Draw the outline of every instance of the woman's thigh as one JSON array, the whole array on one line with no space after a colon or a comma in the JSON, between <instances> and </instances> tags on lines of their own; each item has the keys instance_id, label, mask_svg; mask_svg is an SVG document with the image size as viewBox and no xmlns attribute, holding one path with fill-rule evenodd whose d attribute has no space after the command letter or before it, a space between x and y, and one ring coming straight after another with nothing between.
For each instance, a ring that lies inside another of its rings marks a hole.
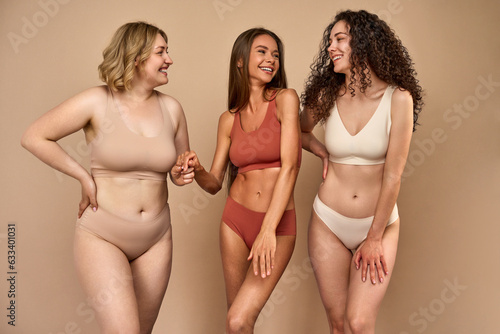
<instances>
[{"instance_id":1,"label":"woman's thigh","mask_svg":"<svg viewBox=\"0 0 500 334\"><path fill-rule=\"evenodd\" d=\"M382 239L382 243L384 252L384 257L388 266L389 274L384 277L383 284L377 280L375 284L370 283L370 276L369 271L373 269L368 267L367 279L364 283L361 278L361 269L356 269L354 262L351 263L349 288L348 292L347 309L347 319L361 319L365 322L375 325L375 320L391 279L395 264L399 235L399 220L388 226L385 231Z\"/></svg>"},{"instance_id":2,"label":"woman's thigh","mask_svg":"<svg viewBox=\"0 0 500 334\"><path fill-rule=\"evenodd\" d=\"M295 244L295 236L277 236L276 239L275 265L270 276L263 278L259 275L255 275L252 268L247 268L244 280L239 289L229 311L228 317L236 315L244 319L249 319L254 322L257 318L260 312L269 298L280 278L284 272L293 252Z\"/></svg>"},{"instance_id":3,"label":"woman's thigh","mask_svg":"<svg viewBox=\"0 0 500 334\"><path fill-rule=\"evenodd\" d=\"M137 303L134 288L133 277L128 259L122 251L114 245L82 229L75 228L74 251L75 265L78 276L89 303L93 307L98 322L103 332L111 331L119 329L129 332L139 332L139 320Z\"/></svg>"},{"instance_id":4,"label":"woman's thigh","mask_svg":"<svg viewBox=\"0 0 500 334\"><path fill-rule=\"evenodd\" d=\"M308 244L309 254L313 267L321 298L324 306L331 326L338 327L343 327L349 282L349 272L352 259L352 254L339 239L325 224L317 215L313 210L311 216L308 233Z\"/></svg>"},{"instance_id":5,"label":"woman's thigh","mask_svg":"<svg viewBox=\"0 0 500 334\"><path fill-rule=\"evenodd\" d=\"M138 305L141 333L150 333L156 320L167 288L171 272L172 262L172 228L171 226L161 239L147 251L135 260L131 262L131 266L136 297Z\"/></svg>"}]
</instances>

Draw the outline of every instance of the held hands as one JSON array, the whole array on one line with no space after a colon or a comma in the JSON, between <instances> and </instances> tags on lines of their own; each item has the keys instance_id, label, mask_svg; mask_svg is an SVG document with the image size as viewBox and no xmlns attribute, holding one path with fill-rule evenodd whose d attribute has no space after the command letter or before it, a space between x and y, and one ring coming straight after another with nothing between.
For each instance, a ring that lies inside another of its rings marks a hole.
<instances>
[{"instance_id":1,"label":"held hands","mask_svg":"<svg viewBox=\"0 0 500 334\"><path fill-rule=\"evenodd\" d=\"M183 169L193 168L192 169L192 171L196 172L203 168L198 158L196 153L193 151L186 151L186 152L180 155L179 157L181 160Z\"/></svg>"},{"instance_id":2,"label":"held hands","mask_svg":"<svg viewBox=\"0 0 500 334\"><path fill-rule=\"evenodd\" d=\"M92 177L89 174L89 177L83 181L81 181L82 191L82 196L81 200L79 204L78 218L82 218L81 217L86 208L90 205L93 211L97 211L98 205L97 206L96 193L97 191L95 183Z\"/></svg>"},{"instance_id":3,"label":"held hands","mask_svg":"<svg viewBox=\"0 0 500 334\"><path fill-rule=\"evenodd\" d=\"M363 282L365 282L367 274L368 266L370 266L370 279L372 284L376 284L376 275L381 283L383 283L384 277L389 274L389 270L383 255L383 249L382 242L379 240L366 239L366 241L359 247L354 256L354 263L359 271L361 261L362 268L361 277Z\"/></svg>"},{"instance_id":4,"label":"held hands","mask_svg":"<svg viewBox=\"0 0 500 334\"><path fill-rule=\"evenodd\" d=\"M187 184L192 183L195 175L194 170L195 160L199 164L196 154L192 151L186 151L186 152L178 156L176 163L172 168L170 173L172 180L176 185L181 186Z\"/></svg>"},{"instance_id":5,"label":"held hands","mask_svg":"<svg viewBox=\"0 0 500 334\"><path fill-rule=\"evenodd\" d=\"M253 269L256 276L259 274L259 269L262 278L266 278L266 277L271 275L271 272L274 267L276 246L276 236L274 232L265 232L261 231L258 235L254 242L248 258L246 260L252 260Z\"/></svg>"}]
</instances>

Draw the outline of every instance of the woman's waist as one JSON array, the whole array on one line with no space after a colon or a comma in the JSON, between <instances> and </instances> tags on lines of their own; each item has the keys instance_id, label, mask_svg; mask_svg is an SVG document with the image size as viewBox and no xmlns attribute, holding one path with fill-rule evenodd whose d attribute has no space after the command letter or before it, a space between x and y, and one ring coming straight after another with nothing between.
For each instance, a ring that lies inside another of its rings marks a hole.
<instances>
[{"instance_id":1,"label":"woman's waist","mask_svg":"<svg viewBox=\"0 0 500 334\"><path fill-rule=\"evenodd\" d=\"M81 219L88 219L85 217L101 217L98 219L105 219L107 224L109 223L120 222L127 224L133 223L138 224L148 224L158 222L158 220L169 219L164 217L170 217L170 209L169 204L166 202L161 204L161 206L157 208L146 208L142 211L138 211L132 207L118 207L110 203L100 204L96 212L93 212L90 206L86 209ZM114 219L119 217L119 220Z\"/></svg>"},{"instance_id":2,"label":"woman's waist","mask_svg":"<svg viewBox=\"0 0 500 334\"><path fill-rule=\"evenodd\" d=\"M319 186L318 195L323 203L344 216L355 218L361 218L373 216L379 199L381 187L381 181L370 179L363 182L355 178L340 178L329 170L326 180Z\"/></svg>"},{"instance_id":3,"label":"woman's waist","mask_svg":"<svg viewBox=\"0 0 500 334\"><path fill-rule=\"evenodd\" d=\"M160 172L152 170L141 169L133 170L113 170L105 168L99 167L91 167L91 173L94 178L107 178L130 179L141 180L166 181L167 173L165 172Z\"/></svg>"},{"instance_id":4,"label":"woman's waist","mask_svg":"<svg viewBox=\"0 0 500 334\"><path fill-rule=\"evenodd\" d=\"M240 191L254 193L258 193L262 195L272 194L281 168L277 167L275 168L258 169L237 174L235 179L232 184L231 191Z\"/></svg>"},{"instance_id":5,"label":"woman's waist","mask_svg":"<svg viewBox=\"0 0 500 334\"><path fill-rule=\"evenodd\" d=\"M112 178L96 178L95 180L97 191L97 197L98 207L101 207L119 216L135 216L135 218L154 216L163 210L168 201L168 190L166 182L160 181Z\"/></svg>"},{"instance_id":6,"label":"woman's waist","mask_svg":"<svg viewBox=\"0 0 500 334\"><path fill-rule=\"evenodd\" d=\"M353 165L334 163L330 161L328 165L328 169L325 183L335 187L341 187L346 189L350 188L372 190L381 188L384 170L384 164L374 165Z\"/></svg>"},{"instance_id":7,"label":"woman's waist","mask_svg":"<svg viewBox=\"0 0 500 334\"><path fill-rule=\"evenodd\" d=\"M252 210L260 212L266 212L270 204L274 191L280 168L266 168L268 169L250 171L242 174L238 174L231 187L229 196L242 205ZM294 208L293 201L293 196L290 196L286 209L287 210Z\"/></svg>"}]
</instances>

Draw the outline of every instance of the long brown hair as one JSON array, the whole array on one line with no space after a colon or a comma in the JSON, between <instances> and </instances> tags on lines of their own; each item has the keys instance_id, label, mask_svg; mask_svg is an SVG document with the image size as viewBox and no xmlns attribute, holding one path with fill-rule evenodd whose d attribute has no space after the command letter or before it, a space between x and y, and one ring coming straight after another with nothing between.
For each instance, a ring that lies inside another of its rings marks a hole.
<instances>
[{"instance_id":1,"label":"long brown hair","mask_svg":"<svg viewBox=\"0 0 500 334\"><path fill-rule=\"evenodd\" d=\"M279 59L279 67L277 73L270 82L266 84L263 94L264 99L268 101L269 91L272 90L287 88L287 83L286 74L284 68L284 49L283 44L278 36L270 30L263 28L253 28L247 30L239 35L233 45L230 61L228 92L228 110L233 113L238 112L243 109L248 105L250 96L250 85L248 69L249 57L252 45L255 38L261 35L269 35L274 39L278 47ZM238 168L229 160L227 171L227 185L229 190L237 174Z\"/></svg>"}]
</instances>

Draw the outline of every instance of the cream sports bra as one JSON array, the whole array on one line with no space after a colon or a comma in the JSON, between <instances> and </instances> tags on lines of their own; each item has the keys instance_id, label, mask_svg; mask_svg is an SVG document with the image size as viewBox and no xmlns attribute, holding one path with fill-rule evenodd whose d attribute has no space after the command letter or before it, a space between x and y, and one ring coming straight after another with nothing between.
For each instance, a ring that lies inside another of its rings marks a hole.
<instances>
[{"instance_id":1,"label":"cream sports bra","mask_svg":"<svg viewBox=\"0 0 500 334\"><path fill-rule=\"evenodd\" d=\"M336 163L354 165L373 165L385 163L385 159L388 147L391 124L391 101L392 95L396 87L388 86L376 110L368 122L356 135L352 136L345 127L339 115L336 102L333 108L330 116L324 125L325 133L325 145L329 153L329 160Z\"/></svg>"}]
</instances>

